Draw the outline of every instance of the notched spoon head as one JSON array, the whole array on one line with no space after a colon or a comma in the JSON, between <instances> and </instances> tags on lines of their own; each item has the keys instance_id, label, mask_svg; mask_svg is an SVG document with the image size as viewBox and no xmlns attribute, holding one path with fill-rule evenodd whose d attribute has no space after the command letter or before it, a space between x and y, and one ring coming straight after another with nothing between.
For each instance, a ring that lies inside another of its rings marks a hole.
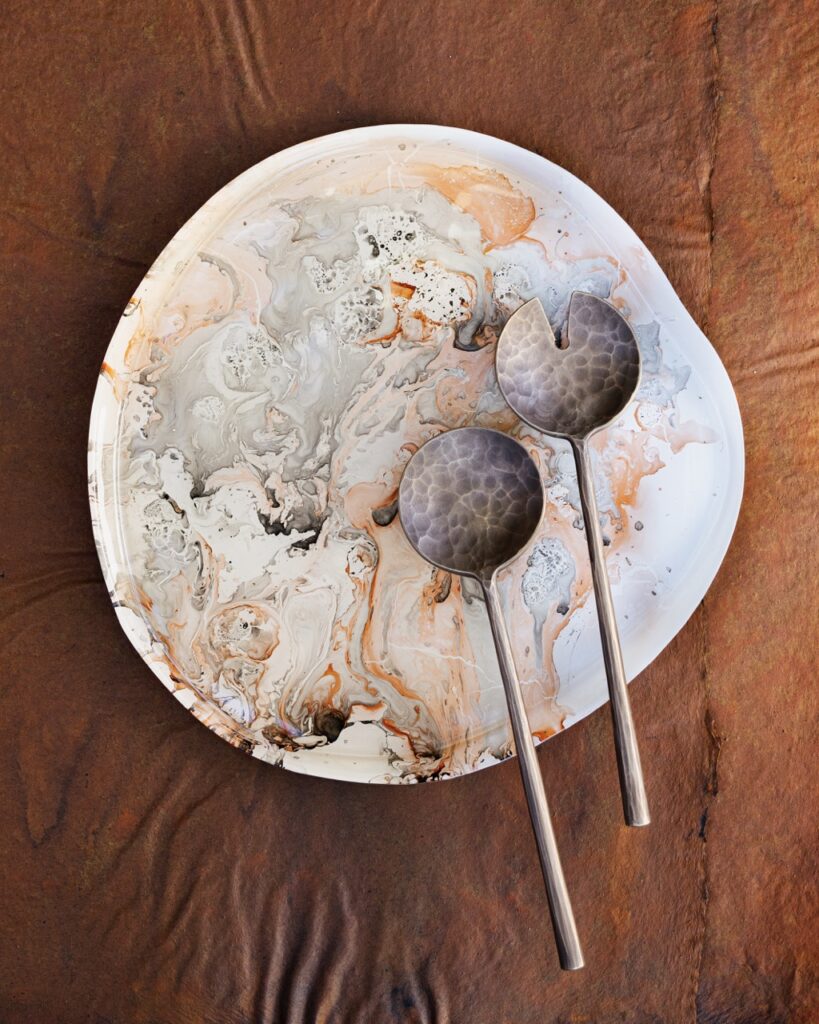
<instances>
[{"instance_id":1,"label":"notched spoon head","mask_svg":"<svg viewBox=\"0 0 819 1024\"><path fill-rule=\"evenodd\" d=\"M538 469L529 454L517 441L497 431L481 428L460 428L436 436L421 447L407 464L399 490L399 515L404 530L411 544L424 558L444 570L488 581L497 569L515 557L531 538L539 524L543 509L543 489Z\"/></svg>"},{"instance_id":2,"label":"notched spoon head","mask_svg":"<svg viewBox=\"0 0 819 1024\"><path fill-rule=\"evenodd\" d=\"M496 356L497 377L501 391L511 408L527 423L546 433L580 440L609 423L625 408L638 387L640 375L640 355L637 340L628 322L610 302L588 293L576 291L571 296L564 348L558 347L552 328L539 300L534 298L522 306L510 317L499 338Z\"/></svg>"}]
</instances>

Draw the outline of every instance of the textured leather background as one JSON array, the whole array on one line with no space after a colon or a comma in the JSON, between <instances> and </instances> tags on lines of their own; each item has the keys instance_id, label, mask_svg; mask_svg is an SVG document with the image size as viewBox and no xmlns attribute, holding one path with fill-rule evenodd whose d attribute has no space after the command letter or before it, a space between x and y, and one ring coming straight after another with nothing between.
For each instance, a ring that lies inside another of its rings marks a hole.
<instances>
[{"instance_id":1,"label":"textured leather background","mask_svg":"<svg viewBox=\"0 0 819 1024\"><path fill-rule=\"evenodd\" d=\"M819 28L811 0L616 3L459 0L300 2L7 0L3 3L0 210L2 221L2 530L0 724L0 1022L117 1024L314 1024L509 1024L642 1022L732 1024L806 1024L819 1020L817 910L817 437ZM648 831L627 833L621 823L607 709L540 750L588 963L576 976L558 972L516 763L446 784L387 789L311 780L271 769L226 746L174 702L133 652L114 618L94 553L84 484L87 425L97 369L120 312L147 268L178 227L222 184L269 153L309 137L351 126L396 120L451 123L501 136L556 160L600 192L642 236L723 358L739 394L748 446L746 497L734 543L706 600L675 641L632 687L655 822Z\"/></svg>"}]
</instances>

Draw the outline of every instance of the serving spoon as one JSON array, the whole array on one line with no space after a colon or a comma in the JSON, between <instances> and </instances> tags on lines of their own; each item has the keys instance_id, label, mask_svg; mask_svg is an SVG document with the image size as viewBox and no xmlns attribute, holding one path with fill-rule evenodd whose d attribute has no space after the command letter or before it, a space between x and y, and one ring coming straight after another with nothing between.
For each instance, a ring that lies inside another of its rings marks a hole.
<instances>
[{"instance_id":1,"label":"serving spoon","mask_svg":"<svg viewBox=\"0 0 819 1024\"><path fill-rule=\"evenodd\" d=\"M495 430L466 427L443 433L425 443L408 462L399 487L399 516L407 538L418 553L441 570L476 579L483 591L510 715L515 746L544 878L560 964L564 970L577 970L585 965L559 855L507 630L504 624L497 585L497 572L515 558L532 537L540 522L543 509L543 491L539 470L525 449L515 440Z\"/></svg>"},{"instance_id":2,"label":"serving spoon","mask_svg":"<svg viewBox=\"0 0 819 1024\"><path fill-rule=\"evenodd\" d=\"M587 538L613 721L616 752L625 820L631 826L649 825L650 816L629 698L618 631L606 566L588 444L590 437L609 423L625 408L639 385L641 366L639 347L630 325L610 302L577 290L570 298L565 344L559 345L540 301L536 297L523 305L509 318L498 341L496 356L497 379L503 396L518 416L537 430L569 440L577 469L580 497Z\"/></svg>"}]
</instances>

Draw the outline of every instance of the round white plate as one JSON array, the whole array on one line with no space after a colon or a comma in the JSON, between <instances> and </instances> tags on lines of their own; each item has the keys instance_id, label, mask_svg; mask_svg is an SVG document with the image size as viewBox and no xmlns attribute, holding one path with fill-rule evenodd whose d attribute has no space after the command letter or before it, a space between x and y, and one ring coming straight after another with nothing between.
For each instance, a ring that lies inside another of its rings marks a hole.
<instances>
[{"instance_id":1,"label":"round white plate","mask_svg":"<svg viewBox=\"0 0 819 1024\"><path fill-rule=\"evenodd\" d=\"M508 430L528 445L542 468L548 503L541 534L504 579L505 604L534 733L541 739L583 718L608 699L572 460L565 445L525 428L506 408L495 385L493 343L506 318L524 301L539 296L554 327L560 329L572 289L610 296L636 328L645 368L641 390L616 425L596 437L598 495L628 676L634 677L669 643L695 609L717 571L735 526L743 485L743 440L738 406L725 369L639 238L605 202L573 176L536 155L491 137L441 126L393 125L348 131L299 145L265 160L223 188L183 227L154 264L126 309L105 355L92 412L89 455L92 516L103 569L120 622L139 653L176 697L215 732L258 757L300 772L358 781L412 781L455 776L507 757L512 743L485 610L474 586L431 569L411 549L393 512L399 476L414 447L441 430L472 423Z\"/></svg>"}]
</instances>

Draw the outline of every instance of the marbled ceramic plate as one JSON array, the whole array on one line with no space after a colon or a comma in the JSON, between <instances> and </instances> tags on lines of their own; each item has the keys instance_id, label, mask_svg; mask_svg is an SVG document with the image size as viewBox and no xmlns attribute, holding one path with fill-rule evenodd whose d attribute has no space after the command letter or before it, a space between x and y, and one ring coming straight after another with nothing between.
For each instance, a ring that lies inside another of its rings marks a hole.
<instances>
[{"instance_id":1,"label":"marbled ceramic plate","mask_svg":"<svg viewBox=\"0 0 819 1024\"><path fill-rule=\"evenodd\" d=\"M598 491L628 674L633 678L668 644L699 603L721 562L738 515L743 479L742 429L736 401L724 368L642 243L610 207L576 178L542 158L493 138L450 128L402 125L349 131L296 146L253 167L219 192L178 233L149 272L123 315L105 357L94 403L90 436L90 490L95 532L106 579L120 622L140 654L170 691L208 727L253 755L297 771L359 781L412 781L455 776L509 756L510 732L485 612L475 586L433 570L412 551L394 514L401 469L418 445L440 430L477 423L511 432L532 450L546 482L547 510L540 535L504 581L505 601L533 728L540 739L583 718L607 698L575 478L568 448L517 422L498 394L493 371L494 342L508 315L536 295L558 331L573 288L612 298L635 326L642 349L645 375L636 399L616 425L596 437Z\"/></svg>"}]
</instances>

